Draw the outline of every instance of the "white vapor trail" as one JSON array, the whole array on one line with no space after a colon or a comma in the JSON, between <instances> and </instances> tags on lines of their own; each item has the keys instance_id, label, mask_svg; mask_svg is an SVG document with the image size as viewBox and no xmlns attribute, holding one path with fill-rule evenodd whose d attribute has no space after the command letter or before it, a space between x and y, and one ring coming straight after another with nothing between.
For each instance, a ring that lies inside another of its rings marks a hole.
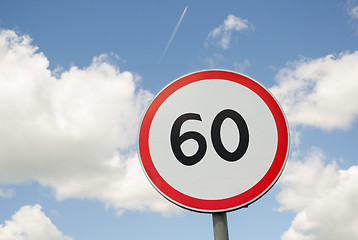
<instances>
[{"instance_id":1,"label":"white vapor trail","mask_svg":"<svg viewBox=\"0 0 358 240\"><path fill-rule=\"evenodd\" d=\"M183 19L188 7L188 5L187 5L184 10L182 14L173 31L168 41L166 46L160 59L159 64L160 64L166 53L172 41L176 34L176 33L178 30Z\"/></svg>"}]
</instances>

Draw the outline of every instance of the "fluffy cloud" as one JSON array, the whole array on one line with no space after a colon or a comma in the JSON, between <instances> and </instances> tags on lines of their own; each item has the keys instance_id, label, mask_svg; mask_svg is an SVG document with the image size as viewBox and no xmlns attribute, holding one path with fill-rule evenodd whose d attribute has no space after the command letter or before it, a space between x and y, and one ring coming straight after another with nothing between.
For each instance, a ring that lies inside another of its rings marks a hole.
<instances>
[{"instance_id":1,"label":"fluffy cloud","mask_svg":"<svg viewBox=\"0 0 358 240\"><path fill-rule=\"evenodd\" d=\"M358 166L353 166L346 170L340 170L334 162L328 160L322 150L314 148L304 157L304 161L300 161L294 158L289 162L285 171L280 180L282 190L277 198L281 206L280 210L292 210L297 213L289 229L282 236L282 240L318 240L343 239L352 240L358 238L358 218L357 214L358 208L358 188L357 184L358 178ZM300 156L295 157L300 158Z\"/></svg>"},{"instance_id":2,"label":"fluffy cloud","mask_svg":"<svg viewBox=\"0 0 358 240\"><path fill-rule=\"evenodd\" d=\"M71 240L72 238L64 235L55 227L51 221L41 210L41 205L35 205L33 206L24 206L17 212L13 215L11 220L5 222L4 226L0 224L0 239L5 240Z\"/></svg>"},{"instance_id":3,"label":"fluffy cloud","mask_svg":"<svg viewBox=\"0 0 358 240\"><path fill-rule=\"evenodd\" d=\"M345 4L347 13L350 19L349 18L349 22L352 27L355 31L356 34L358 34L358 5L356 0L347 0L347 3Z\"/></svg>"},{"instance_id":4,"label":"fluffy cloud","mask_svg":"<svg viewBox=\"0 0 358 240\"><path fill-rule=\"evenodd\" d=\"M164 212L176 209L154 191L145 178L139 165L135 148L138 127L141 115L152 97L151 93L140 88L138 76L130 72L122 71L108 60L107 54L96 57L88 67L83 69L74 66L60 74L49 70L49 62L44 54L38 52L38 48L32 45L29 35L20 36L9 30L2 30L0 34L0 114L1 118L0 135L5 137L0 138L0 184L4 185L35 181L54 189L59 200L73 197L98 199L115 208L120 212L125 209L138 210L149 209Z\"/></svg>"},{"instance_id":5,"label":"fluffy cloud","mask_svg":"<svg viewBox=\"0 0 358 240\"><path fill-rule=\"evenodd\" d=\"M234 65L234 69L239 72L241 73L246 71L245 70L251 66L251 64L249 60L245 59L244 61L240 63L241 62L236 62L235 60Z\"/></svg>"},{"instance_id":6,"label":"fluffy cloud","mask_svg":"<svg viewBox=\"0 0 358 240\"><path fill-rule=\"evenodd\" d=\"M11 198L15 195L15 191L12 189L1 189L0 187L0 197L3 198Z\"/></svg>"},{"instance_id":7,"label":"fluffy cloud","mask_svg":"<svg viewBox=\"0 0 358 240\"><path fill-rule=\"evenodd\" d=\"M358 114L358 51L351 53L343 53L336 55L329 55L325 57L316 59L302 59L301 61L290 63L287 67L280 70L276 77L278 84L270 89L279 100L287 114L291 126L306 125L328 130L337 129L348 129L355 119Z\"/></svg>"},{"instance_id":8,"label":"fluffy cloud","mask_svg":"<svg viewBox=\"0 0 358 240\"><path fill-rule=\"evenodd\" d=\"M346 4L346 8L347 12L351 19L358 19L358 5L356 0L347 0Z\"/></svg>"},{"instance_id":9,"label":"fluffy cloud","mask_svg":"<svg viewBox=\"0 0 358 240\"><path fill-rule=\"evenodd\" d=\"M358 6L353 7L352 9L350 9L349 13L352 18L354 19L358 19Z\"/></svg>"},{"instance_id":10,"label":"fluffy cloud","mask_svg":"<svg viewBox=\"0 0 358 240\"><path fill-rule=\"evenodd\" d=\"M340 169L336 163L324 154L323 150L313 147L309 152L303 155L294 150L279 183L282 189L277 198L280 205L279 211L290 210L296 213L290 227L282 236L282 240L358 239L358 218L356 214L358 207L358 188L356 184L358 180L358 166L352 166L346 170ZM350 129L358 114L358 52L349 53L347 52L336 55L329 55L325 57L316 59L303 59L299 61L290 63L284 68L279 71L276 77L278 84L270 89L281 103L287 115L291 128L291 134L294 138L295 148L299 147L300 139L300 134L298 126L312 126L323 130L344 129Z\"/></svg>"},{"instance_id":11,"label":"fluffy cloud","mask_svg":"<svg viewBox=\"0 0 358 240\"><path fill-rule=\"evenodd\" d=\"M231 36L233 31L241 31L249 28L247 19L243 19L230 14L230 15L227 16L227 19L225 19L223 24L216 28L211 31L208 36L208 41L212 41L218 45L225 50L229 48L231 40Z\"/></svg>"}]
</instances>

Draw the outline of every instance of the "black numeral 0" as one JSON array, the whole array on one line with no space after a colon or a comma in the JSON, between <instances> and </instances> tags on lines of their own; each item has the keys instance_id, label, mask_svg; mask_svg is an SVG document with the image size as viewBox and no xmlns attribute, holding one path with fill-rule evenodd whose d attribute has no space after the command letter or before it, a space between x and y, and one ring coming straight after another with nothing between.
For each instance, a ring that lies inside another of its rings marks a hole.
<instances>
[{"instance_id":1,"label":"black numeral 0","mask_svg":"<svg viewBox=\"0 0 358 240\"><path fill-rule=\"evenodd\" d=\"M240 159L245 153L248 147L249 139L248 127L247 127L246 123L240 114L230 109L227 109L220 112L214 119L212 124L211 133L212 142L215 150L220 157L228 161L236 161ZM221 128L223 121L227 118L231 118L236 124L238 128L240 136L240 140L238 146L234 152L227 151L222 142L220 132L221 132Z\"/></svg>"},{"instance_id":2,"label":"black numeral 0","mask_svg":"<svg viewBox=\"0 0 358 240\"><path fill-rule=\"evenodd\" d=\"M183 164L189 166L193 165L199 162L204 156L207 148L207 144L204 137L200 133L192 131L186 132L180 136L180 130L183 123L188 120L196 120L201 121L201 118L199 114L191 113L186 113L177 118L172 127L170 139L171 139L171 146L174 154L177 159ZM194 155L190 156L186 156L182 151L180 147L182 143L190 139L195 140L198 144L198 151Z\"/></svg>"},{"instance_id":3,"label":"black numeral 0","mask_svg":"<svg viewBox=\"0 0 358 240\"><path fill-rule=\"evenodd\" d=\"M233 162L239 160L247 151L249 140L249 133L247 125L245 121L241 115L235 111L230 109L225 109L215 116L211 128L211 137L214 149L220 157L227 161ZM187 166L193 165L199 162L205 155L207 148L207 144L204 136L197 132L193 131L186 132L180 135L180 129L184 122L188 120L192 120L203 121L198 113L186 113L177 118L174 123L171 130L170 139L172 150L178 161ZM221 137L221 127L225 119L229 118L232 119L238 127L240 138L238 146L235 151L229 152L223 145ZM195 140L198 144L198 150L193 156L186 156L181 149L181 144L190 139Z\"/></svg>"}]
</instances>

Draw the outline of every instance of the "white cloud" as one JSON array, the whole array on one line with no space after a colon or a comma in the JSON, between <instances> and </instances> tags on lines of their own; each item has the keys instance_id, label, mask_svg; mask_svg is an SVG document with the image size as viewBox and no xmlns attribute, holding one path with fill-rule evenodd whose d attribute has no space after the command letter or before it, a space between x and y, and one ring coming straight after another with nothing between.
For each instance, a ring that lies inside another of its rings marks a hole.
<instances>
[{"instance_id":1,"label":"white cloud","mask_svg":"<svg viewBox=\"0 0 358 240\"><path fill-rule=\"evenodd\" d=\"M316 59L303 59L300 61L291 63L287 67L280 70L276 77L278 84L270 89L278 99L282 105L287 115L291 126L304 125L313 126L318 128L327 130L338 129L348 129L356 118L358 114L358 51L351 53L342 53L338 55L329 55L325 57Z\"/></svg>"},{"instance_id":2,"label":"white cloud","mask_svg":"<svg viewBox=\"0 0 358 240\"><path fill-rule=\"evenodd\" d=\"M349 12L349 15L352 17L350 18L357 19L358 19L358 6L354 6L356 7L351 8Z\"/></svg>"},{"instance_id":3,"label":"white cloud","mask_svg":"<svg viewBox=\"0 0 358 240\"><path fill-rule=\"evenodd\" d=\"M346 10L348 14L351 18L352 19L358 19L358 8L357 1L355 0L347 0L346 4L345 7L346 5Z\"/></svg>"},{"instance_id":4,"label":"white cloud","mask_svg":"<svg viewBox=\"0 0 358 240\"><path fill-rule=\"evenodd\" d=\"M245 59L244 61L240 63L241 62L236 62L235 60L234 65L234 69L239 72L241 73L245 71L245 70L251 66L251 64L249 60Z\"/></svg>"},{"instance_id":5,"label":"white cloud","mask_svg":"<svg viewBox=\"0 0 358 240\"><path fill-rule=\"evenodd\" d=\"M304 240L308 239L321 240L327 240L344 239L351 240L358 239L358 218L357 214L358 208L358 185L356 184L358 180L358 166L353 166L346 170L342 170L338 168L334 161L329 162L322 150L314 148L305 156L303 162L296 159L290 160L280 180L282 190L278 196L277 199L281 205L280 210L292 210L297 213L289 228L282 236L282 240Z\"/></svg>"},{"instance_id":6,"label":"white cloud","mask_svg":"<svg viewBox=\"0 0 358 240\"><path fill-rule=\"evenodd\" d=\"M203 60L203 62L211 68L215 68L224 60L224 56L221 54L217 53L213 53L211 57L208 57Z\"/></svg>"},{"instance_id":7,"label":"white cloud","mask_svg":"<svg viewBox=\"0 0 358 240\"><path fill-rule=\"evenodd\" d=\"M247 19L243 19L230 14L230 15L227 16L227 19L225 19L223 24L216 28L211 31L208 36L208 41L212 41L216 44L223 48L225 51L229 48L231 40L231 36L233 31L241 31L249 28Z\"/></svg>"},{"instance_id":8,"label":"white cloud","mask_svg":"<svg viewBox=\"0 0 358 240\"><path fill-rule=\"evenodd\" d=\"M1 189L0 187L0 197L3 198L11 198L15 195L15 191L12 189Z\"/></svg>"},{"instance_id":9,"label":"white cloud","mask_svg":"<svg viewBox=\"0 0 358 240\"><path fill-rule=\"evenodd\" d=\"M11 220L5 221L5 224L0 224L0 239L5 240L71 240L72 238L64 235L54 226L50 219L41 211L41 205L35 205L33 206L24 206L20 208L20 210L13 215Z\"/></svg>"},{"instance_id":10,"label":"white cloud","mask_svg":"<svg viewBox=\"0 0 358 240\"><path fill-rule=\"evenodd\" d=\"M147 181L139 165L135 148L138 128L141 114L153 96L150 92L139 88L139 77L130 72L122 71L110 61L108 55L102 55L94 58L92 63L87 68L81 69L75 66L61 73L55 72L57 78L53 77L54 73L48 69L49 62L45 55L37 52L38 48L31 45L30 36L18 36L14 31L4 30L0 32L0 114L1 118L0 135L5 137L0 138L0 184L4 185L32 181L37 181L44 185L54 188L58 199L62 199L74 197L98 199L120 211L127 209L134 210L176 211L177 208L159 196Z\"/></svg>"},{"instance_id":11,"label":"white cloud","mask_svg":"<svg viewBox=\"0 0 358 240\"><path fill-rule=\"evenodd\" d=\"M358 8L357 1L355 0L347 0L347 3L345 4L347 13L350 19L349 18L349 23L355 31L356 34L358 34L358 21L357 23L358 17Z\"/></svg>"},{"instance_id":12,"label":"white cloud","mask_svg":"<svg viewBox=\"0 0 358 240\"><path fill-rule=\"evenodd\" d=\"M287 231L280 238L284 240L358 239L358 218L356 214L358 207L358 187L356 183L358 179L358 166L353 166L346 170L340 169L334 160L329 159L320 148L313 148L303 156L297 152L293 152L279 183L282 189L276 200L281 204L278 210L283 211L287 210L294 211L296 215ZM358 52L349 53L347 52L336 55L329 55L325 57L316 59L304 59L289 64L278 72L276 79L278 84L270 89L281 103L287 115L291 128L291 134L294 138L295 147L299 147L301 134L296 126L311 126L326 130L350 128L358 114Z\"/></svg>"},{"instance_id":13,"label":"white cloud","mask_svg":"<svg viewBox=\"0 0 358 240\"><path fill-rule=\"evenodd\" d=\"M305 207L311 200L318 196L323 196L326 194L326 190L337 183L338 177L338 167L334 161L325 166L325 162L328 162L328 158L321 149L314 147L304 156L302 161L298 160L302 157L298 152L291 153L292 157L288 162L284 172L280 180L280 184L283 190L276 199L280 202L281 206L278 210L290 210L299 211Z\"/></svg>"}]
</instances>

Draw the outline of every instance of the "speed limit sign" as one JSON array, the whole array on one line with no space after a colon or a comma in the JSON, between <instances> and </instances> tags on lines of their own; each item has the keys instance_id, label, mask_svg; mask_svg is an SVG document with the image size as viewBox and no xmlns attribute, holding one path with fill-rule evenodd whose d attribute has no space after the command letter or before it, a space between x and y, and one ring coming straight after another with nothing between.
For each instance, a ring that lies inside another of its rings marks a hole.
<instances>
[{"instance_id":1,"label":"speed limit sign","mask_svg":"<svg viewBox=\"0 0 358 240\"><path fill-rule=\"evenodd\" d=\"M178 79L167 86L157 95L149 106L142 120L139 133L138 145L140 158L142 167L148 179L158 192L172 202L182 207L199 212L224 212L234 210L246 206L255 201L267 192L278 179L284 168L288 154L289 146L289 137L288 126L284 113L272 94L260 84L249 77L233 72L221 70L207 70L189 74Z\"/></svg>"}]
</instances>

